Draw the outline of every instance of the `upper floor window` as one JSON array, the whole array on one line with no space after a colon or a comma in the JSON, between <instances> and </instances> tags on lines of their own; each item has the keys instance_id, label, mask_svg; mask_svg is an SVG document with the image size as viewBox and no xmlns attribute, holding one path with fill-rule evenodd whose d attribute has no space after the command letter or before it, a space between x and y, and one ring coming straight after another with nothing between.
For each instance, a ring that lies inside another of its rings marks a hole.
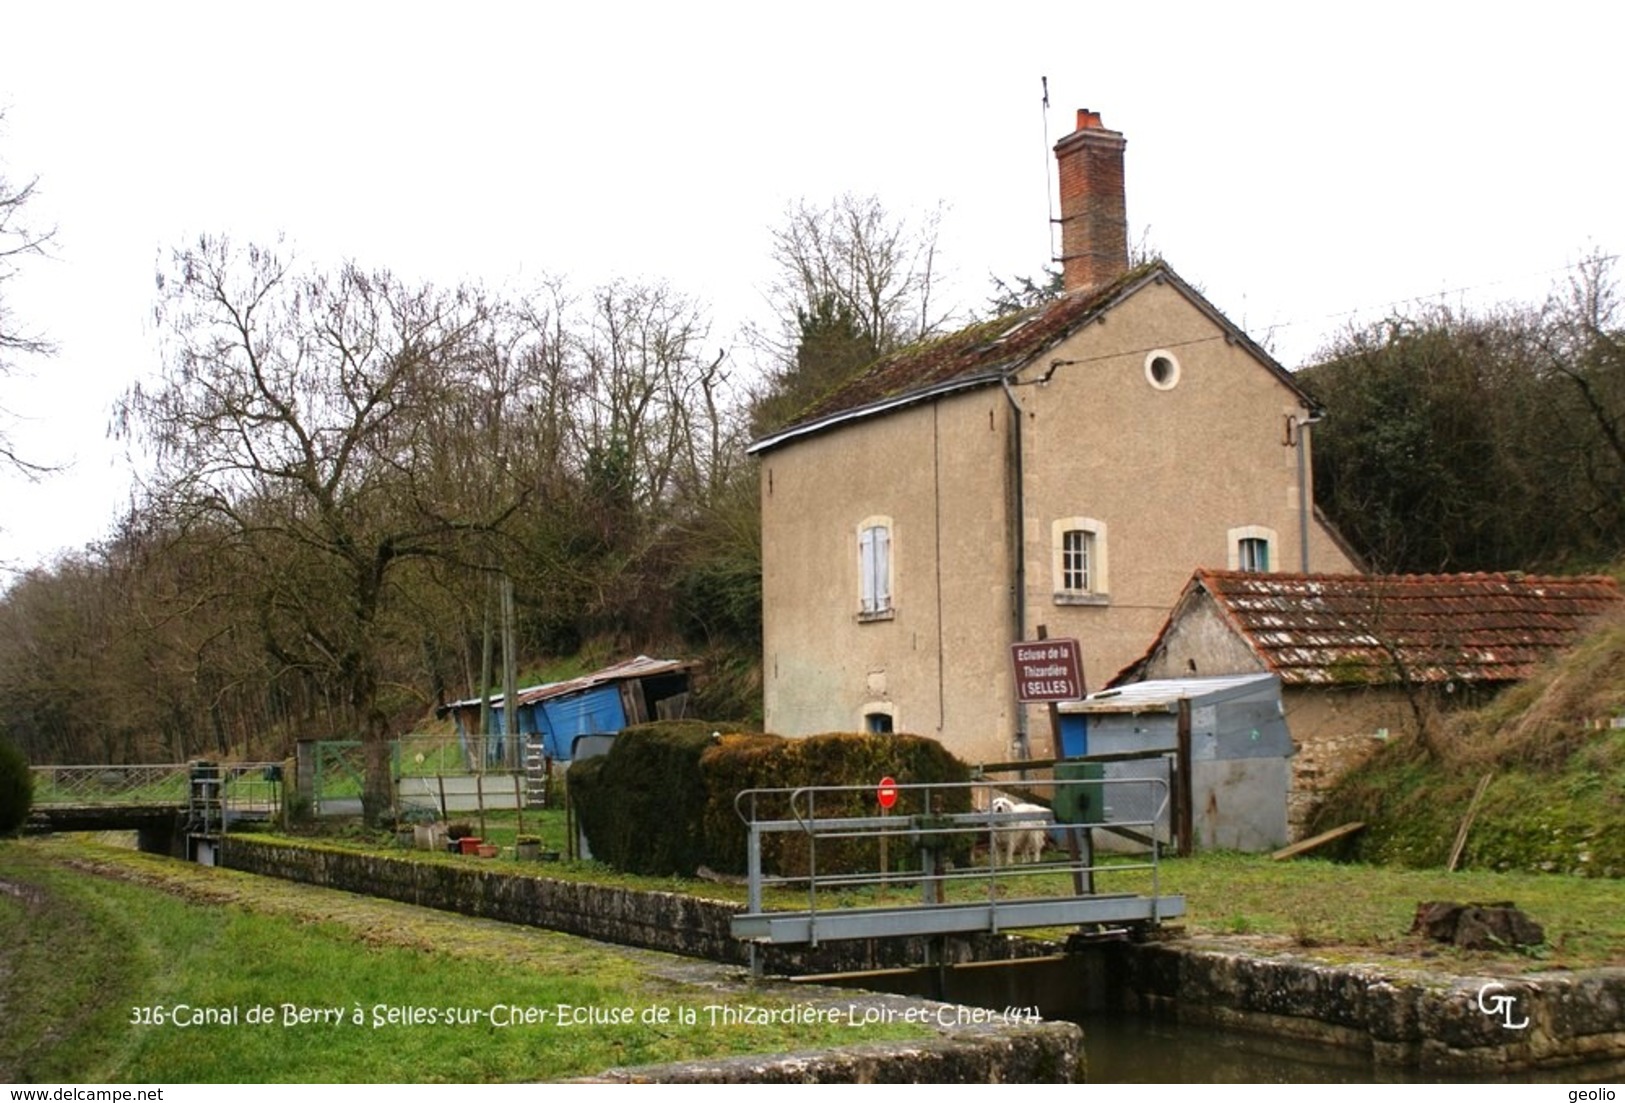
<instances>
[{"instance_id":1,"label":"upper floor window","mask_svg":"<svg viewBox=\"0 0 1625 1103\"><path fill-rule=\"evenodd\" d=\"M1091 592L1091 562L1093 558L1094 533L1079 528L1063 532L1062 561L1062 590L1068 592Z\"/></svg>"},{"instance_id":2,"label":"upper floor window","mask_svg":"<svg viewBox=\"0 0 1625 1103\"><path fill-rule=\"evenodd\" d=\"M860 591L859 619L887 619L893 614L892 555L892 527L890 518L876 517L866 519L858 528L858 548Z\"/></svg>"},{"instance_id":3,"label":"upper floor window","mask_svg":"<svg viewBox=\"0 0 1625 1103\"><path fill-rule=\"evenodd\" d=\"M1274 570L1275 548L1278 541L1276 531L1260 526L1245 526L1229 530L1228 536L1229 550L1229 569L1250 572L1266 573Z\"/></svg>"},{"instance_id":4,"label":"upper floor window","mask_svg":"<svg viewBox=\"0 0 1625 1103\"><path fill-rule=\"evenodd\" d=\"M1252 537L1240 540L1238 550L1238 566L1241 571L1266 572L1270 571L1269 546L1268 541L1260 538Z\"/></svg>"},{"instance_id":5,"label":"upper floor window","mask_svg":"<svg viewBox=\"0 0 1625 1103\"><path fill-rule=\"evenodd\" d=\"M1057 604L1089 604L1104 603L1107 595L1107 567L1106 524L1085 516L1057 519L1052 526L1052 570L1054 599Z\"/></svg>"}]
</instances>

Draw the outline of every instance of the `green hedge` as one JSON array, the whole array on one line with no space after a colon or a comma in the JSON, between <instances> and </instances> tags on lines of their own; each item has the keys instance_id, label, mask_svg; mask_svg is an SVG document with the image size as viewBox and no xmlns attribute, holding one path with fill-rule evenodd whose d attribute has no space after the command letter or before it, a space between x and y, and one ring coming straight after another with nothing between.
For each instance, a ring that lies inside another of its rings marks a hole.
<instances>
[{"instance_id":1,"label":"green hedge","mask_svg":"<svg viewBox=\"0 0 1625 1103\"><path fill-rule=\"evenodd\" d=\"M0 740L0 835L8 835L17 831L27 820L31 807L33 778L27 761L20 750L7 741Z\"/></svg>"},{"instance_id":2,"label":"green hedge","mask_svg":"<svg viewBox=\"0 0 1625 1103\"><path fill-rule=\"evenodd\" d=\"M830 733L801 738L779 740L771 747L723 741L706 753L704 767L713 802L705 818L708 860L714 869L745 872L747 830L734 809L734 795L745 788L790 789L801 787L852 787L849 792L812 794L813 811L818 817L879 815L875 787L881 778L891 776L899 785L963 783L969 781L969 769L934 740L906 734ZM877 839L820 839L816 861L820 873L880 869L881 857ZM794 833L778 833L763 836L763 865L766 870L791 877L808 871L808 837ZM937 814L970 810L968 788L937 790L903 790L889 815L908 816L928 811ZM918 868L918 853L912 848L892 840L886 859L890 870ZM769 797L758 798L756 818L793 818L785 798L774 808ZM969 855L971 835L957 836L947 855L958 862Z\"/></svg>"},{"instance_id":3,"label":"green hedge","mask_svg":"<svg viewBox=\"0 0 1625 1103\"><path fill-rule=\"evenodd\" d=\"M653 875L692 874L703 860L701 818L705 804L705 786L700 773L700 755L712 743L716 727L703 720L658 721L623 729L606 755L572 764L568 773L569 795L594 858L628 872Z\"/></svg>"},{"instance_id":4,"label":"green hedge","mask_svg":"<svg viewBox=\"0 0 1625 1103\"><path fill-rule=\"evenodd\" d=\"M734 803L742 790L851 786L851 792L817 795L815 811L820 817L876 815L875 784L888 775L901 785L967 782L969 770L935 741L915 736L838 733L791 739L755 733L726 733L704 721L671 721L625 729L607 755L572 765L569 774L571 797L594 857L626 871L654 875L691 875L702 865L720 872L745 873L747 831ZM823 839L817 846L820 872L879 869L880 855L877 841ZM809 858L807 837L791 833L764 836L764 868L786 875L805 873ZM928 799L931 813L967 811L971 805L967 789L934 790ZM786 795L758 797L756 818L792 818ZM904 816L927 811L925 793L904 791L890 814ZM908 847L893 843L886 863L893 871L917 867L917 855ZM970 850L970 835L955 840L949 855L960 859Z\"/></svg>"}]
</instances>

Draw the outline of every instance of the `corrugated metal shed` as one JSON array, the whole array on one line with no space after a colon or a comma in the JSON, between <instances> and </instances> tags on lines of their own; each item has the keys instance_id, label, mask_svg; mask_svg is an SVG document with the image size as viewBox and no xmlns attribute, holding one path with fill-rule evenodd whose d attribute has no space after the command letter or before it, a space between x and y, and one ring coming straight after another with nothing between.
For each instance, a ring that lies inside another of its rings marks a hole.
<instances>
[{"instance_id":1,"label":"corrugated metal shed","mask_svg":"<svg viewBox=\"0 0 1625 1103\"><path fill-rule=\"evenodd\" d=\"M1259 851L1275 849L1288 841L1287 800L1293 744L1283 717L1279 678L1268 673L1155 680L1100 691L1082 700L1058 705L1063 726L1082 727L1085 755L1151 754L1157 757L1103 763L1106 779L1156 779L1171 784L1170 761L1178 754L1180 703L1188 702L1193 837L1198 847ZM1116 793L1106 791L1108 821L1143 821L1157 816L1159 836L1169 838L1171 823L1167 808L1157 809L1157 790L1124 786Z\"/></svg>"},{"instance_id":2,"label":"corrugated metal shed","mask_svg":"<svg viewBox=\"0 0 1625 1103\"><path fill-rule=\"evenodd\" d=\"M516 702L520 707L540 701L576 693L607 683L667 674L693 671L698 665L697 661L656 659L641 655L572 679L523 688L516 691ZM482 698L475 697L450 703L444 707L444 711L478 708ZM489 696L493 707L501 707L502 695L498 693Z\"/></svg>"},{"instance_id":3,"label":"corrugated metal shed","mask_svg":"<svg viewBox=\"0 0 1625 1103\"><path fill-rule=\"evenodd\" d=\"M616 732L632 723L654 718L662 700L687 698L686 675L698 666L698 662L638 656L573 679L527 687L515 693L517 728L550 759L569 759L575 737L584 734ZM489 763L509 761L517 751L501 737L513 730L507 721L502 694L492 694L492 739L484 752ZM442 711L454 714L460 734L466 738L477 733L480 697L450 703Z\"/></svg>"}]
</instances>

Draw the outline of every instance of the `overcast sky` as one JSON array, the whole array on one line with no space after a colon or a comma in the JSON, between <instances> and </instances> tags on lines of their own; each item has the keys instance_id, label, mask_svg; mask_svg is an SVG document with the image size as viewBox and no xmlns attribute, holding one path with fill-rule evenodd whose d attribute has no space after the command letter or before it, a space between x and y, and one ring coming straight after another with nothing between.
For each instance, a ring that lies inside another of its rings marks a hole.
<instances>
[{"instance_id":1,"label":"overcast sky","mask_svg":"<svg viewBox=\"0 0 1625 1103\"><path fill-rule=\"evenodd\" d=\"M72 467L35 485L0 471L0 561L16 570L100 538L131 497L124 451L105 436L112 401L159 364L152 314L158 261L204 232L264 243L282 235L299 255L325 265L346 257L412 278L521 288L551 274L582 288L610 278L663 279L707 306L717 348L735 348L737 326L765 314L769 234L791 201L869 192L911 219L942 203L941 247L956 302L983 308L991 275L1035 274L1049 258L1049 148L1087 106L1125 136L1130 228L1290 368L1307 361L1330 334L1425 299L1472 305L1540 299L1585 252L1622 248L1619 50L1625 18L1609 5L1142 5L664 4L350 4L319 4L12 4L0 43L0 170L13 185L38 177L30 221L58 228L50 259L29 261L3 291L15 317L58 345L57 356L0 385L23 454Z\"/></svg>"}]
</instances>

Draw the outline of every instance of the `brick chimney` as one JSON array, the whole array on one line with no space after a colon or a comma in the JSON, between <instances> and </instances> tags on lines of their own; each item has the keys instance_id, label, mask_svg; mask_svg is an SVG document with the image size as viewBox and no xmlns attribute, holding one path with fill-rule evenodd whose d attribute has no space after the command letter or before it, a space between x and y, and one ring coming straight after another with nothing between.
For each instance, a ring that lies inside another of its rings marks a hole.
<instances>
[{"instance_id":1,"label":"brick chimney","mask_svg":"<svg viewBox=\"0 0 1625 1103\"><path fill-rule=\"evenodd\" d=\"M1121 133L1104 128L1099 113L1080 108L1075 131L1058 142L1054 148L1058 164L1063 285L1066 292L1095 289L1107 284L1128 271L1128 238L1125 207L1123 156L1126 141Z\"/></svg>"}]
</instances>

